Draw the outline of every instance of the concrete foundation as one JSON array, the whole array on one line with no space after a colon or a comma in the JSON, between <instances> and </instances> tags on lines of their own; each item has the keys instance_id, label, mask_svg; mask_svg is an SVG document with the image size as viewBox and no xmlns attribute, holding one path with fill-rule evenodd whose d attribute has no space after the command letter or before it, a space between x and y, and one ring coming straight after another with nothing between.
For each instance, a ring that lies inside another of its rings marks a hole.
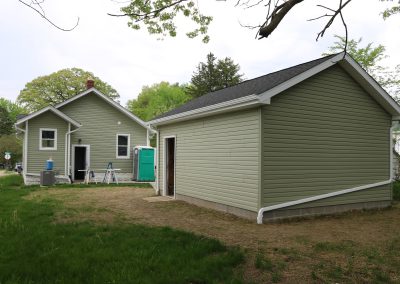
<instances>
[{"instance_id":1,"label":"concrete foundation","mask_svg":"<svg viewBox=\"0 0 400 284\"><path fill-rule=\"evenodd\" d=\"M192 204L203 207L211 209L228 213L247 219L253 220L255 221L257 216L257 212L255 212L244 209L239 208L210 201L200 199L183 195L177 194L175 195L176 199L185 201Z\"/></svg>"},{"instance_id":2,"label":"concrete foundation","mask_svg":"<svg viewBox=\"0 0 400 284\"><path fill-rule=\"evenodd\" d=\"M305 217L335 214L356 210L388 208L391 204L391 201L377 201L373 202L369 202L339 205L315 207L296 209L282 209L264 213L263 222L271 222L286 219ZM195 205L207 208L232 214L256 222L257 214L258 212L251 211L231 206L209 201L183 195L176 194L176 199L185 201Z\"/></svg>"},{"instance_id":3,"label":"concrete foundation","mask_svg":"<svg viewBox=\"0 0 400 284\"><path fill-rule=\"evenodd\" d=\"M36 174L28 174L24 175L24 181L25 185L39 185L40 183L40 175ZM55 175L56 183L57 184L70 184L70 181L68 177L66 176L57 175L56 177Z\"/></svg>"},{"instance_id":4,"label":"concrete foundation","mask_svg":"<svg viewBox=\"0 0 400 284\"><path fill-rule=\"evenodd\" d=\"M293 209L288 208L286 209L276 210L264 213L263 220L265 222L275 221L280 220L286 219L303 217L310 216L318 216L323 215L336 214L354 210L377 209L387 208L391 205L391 201L376 201L372 202L368 202L348 204L337 205L316 207L305 208Z\"/></svg>"}]
</instances>

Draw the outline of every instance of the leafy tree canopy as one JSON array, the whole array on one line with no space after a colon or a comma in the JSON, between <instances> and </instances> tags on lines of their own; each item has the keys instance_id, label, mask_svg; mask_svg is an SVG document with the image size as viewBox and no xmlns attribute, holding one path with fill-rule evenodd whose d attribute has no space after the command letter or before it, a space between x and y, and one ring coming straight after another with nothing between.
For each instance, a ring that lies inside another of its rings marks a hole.
<instances>
[{"instance_id":1,"label":"leafy tree canopy","mask_svg":"<svg viewBox=\"0 0 400 284\"><path fill-rule=\"evenodd\" d=\"M198 66L191 79L191 84L188 88L188 93L193 97L198 97L210 92L214 91L234 85L239 83L243 81L243 74L239 74L240 69L239 65L234 63L232 59L228 57L218 60L211 52L207 56L207 62L200 62Z\"/></svg>"},{"instance_id":2,"label":"leafy tree canopy","mask_svg":"<svg viewBox=\"0 0 400 284\"><path fill-rule=\"evenodd\" d=\"M190 96L185 93L185 86L180 85L177 83L172 85L167 82L160 82L162 83L155 84L151 86L144 86L142 90L137 99L129 100L127 103L127 108L133 113L143 120L147 121L153 118L177 107L183 104L189 100Z\"/></svg>"},{"instance_id":3,"label":"leafy tree canopy","mask_svg":"<svg viewBox=\"0 0 400 284\"><path fill-rule=\"evenodd\" d=\"M96 77L90 72L77 68L72 68L70 69L63 69L48 75L39 77L26 84L24 89L20 93L17 99L17 102L30 111L35 111L49 105L54 105L66 100L86 90L86 81L90 78L95 81L95 88L97 89L105 95L113 99L119 99L119 93L107 83Z\"/></svg>"},{"instance_id":4,"label":"leafy tree canopy","mask_svg":"<svg viewBox=\"0 0 400 284\"><path fill-rule=\"evenodd\" d=\"M4 153L6 152L10 152L11 154L11 165L13 165L17 162L20 162L22 157L22 141L17 138L15 134L11 134L9 135L1 135L0 138L0 163L5 163L6 161L4 158Z\"/></svg>"},{"instance_id":5,"label":"leafy tree canopy","mask_svg":"<svg viewBox=\"0 0 400 284\"><path fill-rule=\"evenodd\" d=\"M378 82L379 82L382 87L398 101L400 97L400 64L394 70L380 64L382 60L389 56L385 54L386 50L383 45L373 46L373 43L369 43L365 46L361 47L362 38L356 40L352 39L347 41L347 52ZM324 55L334 54L342 51L346 43L346 38L336 35L337 41L330 47L328 52L323 54Z\"/></svg>"},{"instance_id":6,"label":"leafy tree canopy","mask_svg":"<svg viewBox=\"0 0 400 284\"><path fill-rule=\"evenodd\" d=\"M15 123L17 119L17 116L23 114L27 114L28 112L25 108L20 105L16 103L11 101L4 98L0 98L0 107L6 109L12 122Z\"/></svg>"},{"instance_id":7,"label":"leafy tree canopy","mask_svg":"<svg viewBox=\"0 0 400 284\"><path fill-rule=\"evenodd\" d=\"M122 14L108 14L112 16L125 17L129 18L128 26L136 30L146 28L150 34L175 37L177 33L177 20L179 16L183 16L193 23L196 28L192 31L188 32L187 36L191 38L198 36L202 37L203 42L208 42L209 38L207 34L212 17L201 13L199 7L205 1L183 0L128 0L128 5L121 8ZM257 9L263 9L264 15L259 19L255 19L255 24L247 27L257 30L257 36L260 38L267 38L279 26L282 21L293 8L300 4L305 4L314 5L310 0L238 0L232 2L236 7L246 9L250 8ZM341 21L347 33L347 27L344 16L342 12L352 0L342 0L338 1L328 1L329 7L321 0L318 6L321 10L321 14L312 19L306 20L322 20L321 30L318 34L317 39L323 36L325 32L332 24L336 20ZM384 19L400 12L400 3L396 0L379 0L382 2L398 2L381 13Z\"/></svg>"},{"instance_id":8,"label":"leafy tree canopy","mask_svg":"<svg viewBox=\"0 0 400 284\"><path fill-rule=\"evenodd\" d=\"M7 109L2 106L0 106L0 136L11 134L13 131L13 122L10 117L10 115Z\"/></svg>"}]
</instances>

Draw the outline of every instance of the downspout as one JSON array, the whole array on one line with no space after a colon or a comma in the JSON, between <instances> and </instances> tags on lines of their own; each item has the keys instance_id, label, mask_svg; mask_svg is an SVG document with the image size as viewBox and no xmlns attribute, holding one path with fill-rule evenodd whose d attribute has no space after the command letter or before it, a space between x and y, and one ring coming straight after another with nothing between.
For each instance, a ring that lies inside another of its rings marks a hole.
<instances>
[{"instance_id":1,"label":"downspout","mask_svg":"<svg viewBox=\"0 0 400 284\"><path fill-rule=\"evenodd\" d=\"M16 123L15 126L14 124L16 130L21 132L24 133L23 148L23 174L24 184L26 179L27 161L27 134L28 128L27 130L28 124L27 120L25 124L26 128L26 129L19 128ZM16 134L17 136L17 133Z\"/></svg>"},{"instance_id":2,"label":"downspout","mask_svg":"<svg viewBox=\"0 0 400 284\"><path fill-rule=\"evenodd\" d=\"M359 191L371 188L386 185L392 183L394 178L393 169L393 140L392 136L393 134L393 130L397 125L400 121L392 121L392 125L389 132L390 146L389 153L389 171L390 169L389 179L384 181L379 182L356 187L348 189L342 190L320 195L314 196L293 201L287 202L266 207L260 208L258 212L257 221L258 225L263 223L263 216L264 212L266 212L274 210L292 206L314 201L327 198L345 194L357 191Z\"/></svg>"},{"instance_id":3,"label":"downspout","mask_svg":"<svg viewBox=\"0 0 400 284\"><path fill-rule=\"evenodd\" d=\"M71 136L69 135L80 129L80 127L77 128L71 131L71 125L69 122L68 127L68 132L66 132L66 136L67 146L66 144L67 152L67 161L66 176L69 177L70 177L70 142Z\"/></svg>"}]
</instances>

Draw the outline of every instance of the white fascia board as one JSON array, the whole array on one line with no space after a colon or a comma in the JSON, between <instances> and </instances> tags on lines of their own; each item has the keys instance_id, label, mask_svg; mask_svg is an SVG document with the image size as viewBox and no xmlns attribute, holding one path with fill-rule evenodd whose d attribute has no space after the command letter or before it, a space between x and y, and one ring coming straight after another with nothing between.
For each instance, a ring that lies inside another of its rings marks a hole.
<instances>
[{"instance_id":1,"label":"white fascia board","mask_svg":"<svg viewBox=\"0 0 400 284\"><path fill-rule=\"evenodd\" d=\"M246 108L261 104L259 101L259 96L253 94L240 98L200 108L189 111L184 112L158 119L153 120L148 122L149 125L153 125L155 126L160 125L197 118L227 112L238 109Z\"/></svg>"},{"instance_id":2,"label":"white fascia board","mask_svg":"<svg viewBox=\"0 0 400 284\"><path fill-rule=\"evenodd\" d=\"M334 65L344 57L344 53L340 53L335 56L304 72L288 80L269 90L265 92L260 94L260 102L266 104L270 104L273 96L277 95L295 85L305 80L326 69Z\"/></svg>"},{"instance_id":3,"label":"white fascia board","mask_svg":"<svg viewBox=\"0 0 400 284\"><path fill-rule=\"evenodd\" d=\"M345 59L339 62L340 66L348 72L373 98L387 111L393 116L400 116L400 107L394 100L365 70L353 59L349 55L345 55Z\"/></svg>"},{"instance_id":4,"label":"white fascia board","mask_svg":"<svg viewBox=\"0 0 400 284\"><path fill-rule=\"evenodd\" d=\"M92 92L96 94L98 96L103 99L112 106L114 107L145 128L150 130L153 131L145 122L133 114L125 108L110 98L103 94L101 92L94 88L90 88L82 93L71 98L55 106L57 109L78 99Z\"/></svg>"},{"instance_id":5,"label":"white fascia board","mask_svg":"<svg viewBox=\"0 0 400 284\"><path fill-rule=\"evenodd\" d=\"M50 111L61 118L77 127L79 127L82 125L76 121L52 106L49 106L42 109L22 118L15 123L17 125L18 125L33 118L38 116L48 111Z\"/></svg>"}]
</instances>

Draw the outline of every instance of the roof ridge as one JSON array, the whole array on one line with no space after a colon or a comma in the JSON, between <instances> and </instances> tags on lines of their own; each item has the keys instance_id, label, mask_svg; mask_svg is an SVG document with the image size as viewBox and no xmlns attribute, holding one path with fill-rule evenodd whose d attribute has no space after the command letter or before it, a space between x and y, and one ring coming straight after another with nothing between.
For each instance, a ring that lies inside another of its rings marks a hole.
<instances>
[{"instance_id":1,"label":"roof ridge","mask_svg":"<svg viewBox=\"0 0 400 284\"><path fill-rule=\"evenodd\" d=\"M311 65L315 65L315 62L323 62L330 58L335 56L338 54L333 54L325 56L295 65L275 71L266 74L261 76L246 80L237 84L224 88L219 89L205 94L199 97L191 99L186 103L151 119L152 120L164 117L171 115L175 112L181 112L186 110L199 108L201 104L203 106L218 103L215 98L220 96L219 94L227 93L231 93L233 94L238 92L238 89L252 89L252 94L258 95L266 90L257 90L251 87L257 83L257 81L261 81L266 80L266 78L279 76L278 74L283 74L288 73L289 77L285 81L296 75L296 74L290 76L291 70L297 72L296 69L308 69L313 66L305 68L301 66ZM234 96L226 100L230 100L238 97L239 96ZM307 70L299 71L301 73ZM194 106L197 104L199 106ZM243 96L245 92L247 91L244 91ZM249 95L250 93L246 94Z\"/></svg>"},{"instance_id":2,"label":"roof ridge","mask_svg":"<svg viewBox=\"0 0 400 284\"><path fill-rule=\"evenodd\" d=\"M332 54L328 55L305 62L295 65L281 69L256 77L249 79L246 80L236 84L207 93L199 97L195 98L196 99L206 95L214 93L223 89L227 89L238 86L238 85L262 78L263 77L272 75L272 74L280 72L307 64L312 63L312 62L324 59L328 59L329 57L333 57L341 53L335 53L337 54Z\"/></svg>"}]
</instances>

